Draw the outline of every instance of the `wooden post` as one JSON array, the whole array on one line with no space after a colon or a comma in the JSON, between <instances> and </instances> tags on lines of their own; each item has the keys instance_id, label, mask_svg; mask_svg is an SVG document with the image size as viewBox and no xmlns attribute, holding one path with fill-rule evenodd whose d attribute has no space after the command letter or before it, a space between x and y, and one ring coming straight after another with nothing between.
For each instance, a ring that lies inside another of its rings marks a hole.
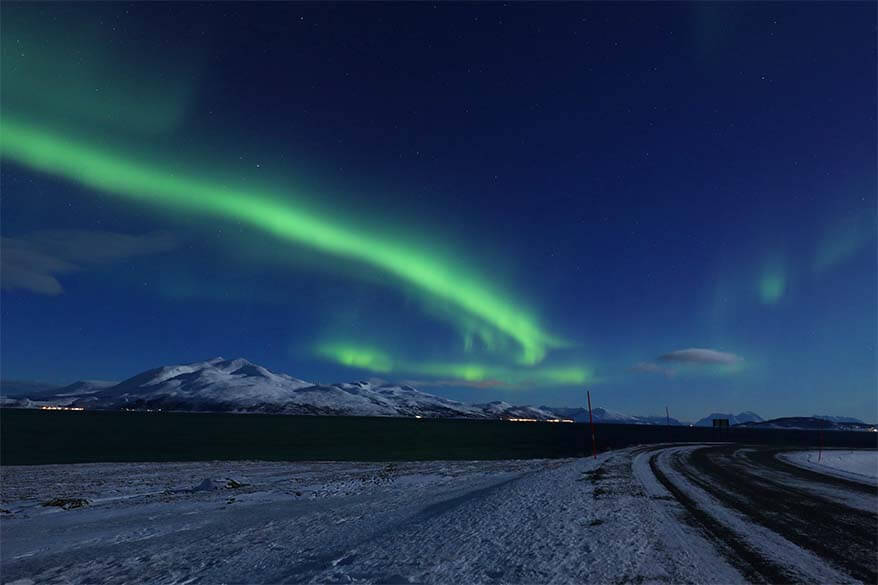
<instances>
[{"instance_id":1,"label":"wooden post","mask_svg":"<svg viewBox=\"0 0 878 585\"><path fill-rule=\"evenodd\" d=\"M593 456L596 460L596 446L595 429L593 421L591 404L590 397L590 393L591 392L587 391L587 397L589 412L589 419L591 430L593 450Z\"/></svg>"}]
</instances>

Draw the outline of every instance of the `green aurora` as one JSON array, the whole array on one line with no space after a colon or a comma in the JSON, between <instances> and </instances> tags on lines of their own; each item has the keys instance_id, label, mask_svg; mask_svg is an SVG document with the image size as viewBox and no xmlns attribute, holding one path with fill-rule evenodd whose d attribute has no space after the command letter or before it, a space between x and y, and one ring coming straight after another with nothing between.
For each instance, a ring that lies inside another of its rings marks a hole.
<instances>
[{"instance_id":1,"label":"green aurora","mask_svg":"<svg viewBox=\"0 0 878 585\"><path fill-rule=\"evenodd\" d=\"M685 33L628 46L625 67L603 69L580 41L618 40L614 27L550 15L507 15L525 29L543 21L559 43L498 44L491 18L459 29L463 13L494 11L490 6L461 5L405 10L390 19L367 8L265 3L246 9L223 5L143 4L4 3L0 41L0 157L4 167L4 255L6 377L119 376L138 368L232 352L307 379L342 380L371 375L420 387L441 386L461 399L501 398L505 390L533 403L580 403L582 385L599 385L600 405L626 411L684 408L752 407L769 394L782 406L803 396L817 406L826 394L872 406L875 382L875 140L862 116L874 75L874 30L830 38L821 18L800 43L789 35L803 12L792 8L784 19L767 9L772 35L763 42L733 27L704 36L730 15L694 9L696 62L666 60L656 68L655 55L680 50ZM38 270L43 230L117 231L120 237L166 232L177 244L166 253L84 264L73 272ZM742 358L734 364L664 363L655 356L690 347L719 349ZM13 283L15 250L30 250L17 267L57 281L60 293L48 298ZM865 67L850 85L835 57L847 41ZM808 72L790 71L788 50L815 51ZM674 27L694 15L682 4L663 17ZM461 34L453 49L436 51L450 26ZM826 103L848 103L843 114L826 118ZM619 10L618 30L630 30L629 11ZM561 80L569 91L544 92Z\"/></svg>"},{"instance_id":2,"label":"green aurora","mask_svg":"<svg viewBox=\"0 0 878 585\"><path fill-rule=\"evenodd\" d=\"M451 380L469 385L479 385L508 388L535 386L541 387L579 385L595 382L595 378L591 369L580 365L568 366L510 367L469 362L452 363L442 362L416 362L401 360L394 360L389 353L377 348L342 342L332 342L317 345L316 351L318 355L340 364L382 374L395 373L410 376L414 375Z\"/></svg>"},{"instance_id":3,"label":"green aurora","mask_svg":"<svg viewBox=\"0 0 878 585\"><path fill-rule=\"evenodd\" d=\"M317 251L357 261L378 269L421 291L429 303L438 301L452 305L477 322L474 331L481 339L492 340L495 331L515 341L519 349L513 360L522 365L534 365L542 361L550 349L564 345L559 337L548 333L531 313L472 274L404 242L379 237L310 212L293 204L287 194L269 193L239 188L198 176L174 173L113 152L103 146L69 138L17 119L6 117L0 135L0 152L3 158L42 172L48 173L112 195L173 211L239 221L292 244L306 246Z\"/></svg>"},{"instance_id":4,"label":"green aurora","mask_svg":"<svg viewBox=\"0 0 878 585\"><path fill-rule=\"evenodd\" d=\"M127 34L103 25L102 20L110 20L116 10L110 5L91 5L84 11L73 5L55 5L54 10L64 15L60 18L45 18L43 6L22 4L4 10L1 62L3 83L0 87L5 119L12 112L25 114L55 129L101 128L148 137L169 133L178 128L184 121L195 90L195 83L203 69L204 51L199 40L182 32L173 41L161 46L149 42L146 23L127 23Z\"/></svg>"}]
</instances>

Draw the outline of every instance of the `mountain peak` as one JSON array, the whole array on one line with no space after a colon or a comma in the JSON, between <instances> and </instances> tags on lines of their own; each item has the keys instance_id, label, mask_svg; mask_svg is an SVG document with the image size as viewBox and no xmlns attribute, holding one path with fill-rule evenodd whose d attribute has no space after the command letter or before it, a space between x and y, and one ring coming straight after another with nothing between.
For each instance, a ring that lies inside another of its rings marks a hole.
<instances>
[{"instance_id":1,"label":"mountain peak","mask_svg":"<svg viewBox=\"0 0 878 585\"><path fill-rule=\"evenodd\" d=\"M205 361L163 366L145 371L118 383L98 380L82 380L68 386L41 393L23 394L28 400L19 402L18 406L38 407L42 405L79 406L89 409L159 409L163 410L328 415L547 420L561 418L584 422L639 424L682 424L665 416L633 416L599 407L593 408L591 418L587 409L538 406L519 406L500 400L479 404L468 404L424 392L410 386L380 381L357 381L327 385L318 385L270 370L241 357L229 360L219 356ZM714 413L695 423L699 426L712 426L712 418L728 418L731 425L763 421L759 415L750 410L736 414ZM814 416L838 423L851 424L860 421L843 417Z\"/></svg>"},{"instance_id":2,"label":"mountain peak","mask_svg":"<svg viewBox=\"0 0 878 585\"><path fill-rule=\"evenodd\" d=\"M713 419L728 419L730 425L734 425L752 422L759 422L763 421L762 417L752 411L744 411L736 415L732 413L712 413L696 422L694 426L713 426Z\"/></svg>"}]
</instances>

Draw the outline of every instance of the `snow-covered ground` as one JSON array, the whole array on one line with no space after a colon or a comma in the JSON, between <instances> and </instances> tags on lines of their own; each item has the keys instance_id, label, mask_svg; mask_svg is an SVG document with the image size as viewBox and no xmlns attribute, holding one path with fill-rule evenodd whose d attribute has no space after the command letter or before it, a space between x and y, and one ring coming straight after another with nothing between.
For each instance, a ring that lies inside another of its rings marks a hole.
<instances>
[{"instance_id":1,"label":"snow-covered ground","mask_svg":"<svg viewBox=\"0 0 878 585\"><path fill-rule=\"evenodd\" d=\"M624 450L593 459L477 462L363 463L276 463L240 462L58 465L2 468L0 581L24 583L142 582L159 583L359 582L496 583L590 582L740 582L744 580L693 530L659 514L631 471L632 450ZM89 505L68 510L40 505L58 497L87 499Z\"/></svg>"},{"instance_id":2,"label":"snow-covered ground","mask_svg":"<svg viewBox=\"0 0 878 585\"><path fill-rule=\"evenodd\" d=\"M809 482L808 473L778 462L773 451L722 445L675 445L628 448L587 459L461 462L358 463L216 462L52 465L0 467L0 582L21 585L36 583L540 583L620 583L873 582L875 495L867 485L848 493L844 485Z\"/></svg>"},{"instance_id":3,"label":"snow-covered ground","mask_svg":"<svg viewBox=\"0 0 878 585\"><path fill-rule=\"evenodd\" d=\"M874 483L878 482L878 450L824 450L822 454L818 451L802 451L782 454L778 456L788 462L805 468L835 476Z\"/></svg>"}]
</instances>

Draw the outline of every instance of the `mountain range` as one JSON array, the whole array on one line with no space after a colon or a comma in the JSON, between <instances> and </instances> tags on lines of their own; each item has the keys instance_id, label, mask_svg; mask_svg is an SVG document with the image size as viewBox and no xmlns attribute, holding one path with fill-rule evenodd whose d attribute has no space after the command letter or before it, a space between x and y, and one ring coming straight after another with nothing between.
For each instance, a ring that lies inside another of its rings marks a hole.
<instances>
[{"instance_id":1,"label":"mountain range","mask_svg":"<svg viewBox=\"0 0 878 585\"><path fill-rule=\"evenodd\" d=\"M592 417L595 422L606 423L629 424L664 425L669 424L673 426L683 426L688 424L677 419L659 415L651 416L634 416L601 408L592 408ZM571 419L575 422L589 422L589 413L587 409L582 407L574 408L567 408L549 407L543 406L542 409L549 409L564 418Z\"/></svg>"},{"instance_id":2,"label":"mountain range","mask_svg":"<svg viewBox=\"0 0 878 585\"><path fill-rule=\"evenodd\" d=\"M9 407L34 408L53 406L73 408L255 413L443 418L563 420L589 422L588 409L544 406L517 406L503 401L469 404L422 392L410 386L362 381L332 384L317 384L272 371L243 359L228 360L218 357L207 361L159 367L143 372L123 381L83 380L60 388L19 381L2 383L0 405ZM592 410L593 421L600 423L659 425L686 425L690 423L665 416L633 416L597 407ZM712 418L728 418L731 425L762 422L760 415L748 411L737 414L714 413L698 421L695 426L712 426ZM829 421L859 423L863 421L846 417L818 417Z\"/></svg>"},{"instance_id":3,"label":"mountain range","mask_svg":"<svg viewBox=\"0 0 878 585\"><path fill-rule=\"evenodd\" d=\"M736 415L732 413L713 413L699 420L695 424L695 426L702 427L713 427L713 419L728 419L730 426L739 425L744 423L759 422L763 420L758 414L750 411L745 411Z\"/></svg>"},{"instance_id":4,"label":"mountain range","mask_svg":"<svg viewBox=\"0 0 878 585\"><path fill-rule=\"evenodd\" d=\"M32 407L49 406L78 407L92 409L117 409L327 415L432 417L455 418L529 418L544 420L559 418L556 414L534 407L513 405L503 402L468 404L421 392L408 385L379 384L363 381L325 385L312 383L284 374L276 373L243 359L227 360L220 357L203 362L168 366L152 369L120 382L82 381L48 392L40 392L29 396L3 399L3 406Z\"/></svg>"},{"instance_id":5,"label":"mountain range","mask_svg":"<svg viewBox=\"0 0 878 585\"><path fill-rule=\"evenodd\" d=\"M841 417L819 416L815 415L811 417L785 417L762 421L754 421L742 423L738 427L770 429L790 429L864 431L874 431L875 426L851 417Z\"/></svg>"}]
</instances>

